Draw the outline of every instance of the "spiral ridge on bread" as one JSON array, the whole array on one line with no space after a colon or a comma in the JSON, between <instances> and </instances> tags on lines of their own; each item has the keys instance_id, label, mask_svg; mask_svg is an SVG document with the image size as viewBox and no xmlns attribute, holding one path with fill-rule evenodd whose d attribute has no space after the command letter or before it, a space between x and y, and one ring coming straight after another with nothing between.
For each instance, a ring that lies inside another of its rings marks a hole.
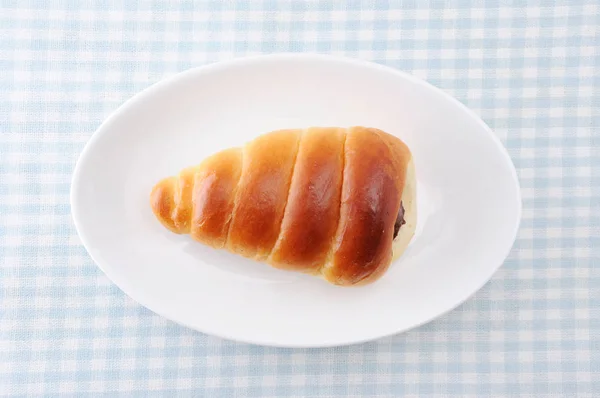
<instances>
[{"instance_id":1,"label":"spiral ridge on bread","mask_svg":"<svg viewBox=\"0 0 600 398\"><path fill-rule=\"evenodd\" d=\"M401 140L378 129L361 127L342 128L328 127L316 127L307 129L278 130L260 136L241 147L224 150L209 157L196 166L184 169L176 176L165 178L153 187L150 197L151 208L159 221L171 231L180 234L189 234L196 240L217 249L222 249L284 269L320 275L332 284L349 286L368 283L377 279L388 269L393 257L399 256L412 238L416 222L414 207L415 198L414 173L411 152Z\"/></svg>"}]
</instances>

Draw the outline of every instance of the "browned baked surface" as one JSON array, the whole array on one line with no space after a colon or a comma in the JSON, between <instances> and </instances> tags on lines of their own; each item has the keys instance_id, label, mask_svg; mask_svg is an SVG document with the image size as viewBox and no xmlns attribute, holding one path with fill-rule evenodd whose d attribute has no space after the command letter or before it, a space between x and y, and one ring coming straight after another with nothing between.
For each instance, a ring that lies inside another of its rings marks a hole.
<instances>
[{"instance_id":1,"label":"browned baked surface","mask_svg":"<svg viewBox=\"0 0 600 398\"><path fill-rule=\"evenodd\" d=\"M223 248L227 240L227 235L230 228L231 216L234 209L234 201L240 179L242 167L242 151L238 148L233 148L207 158L196 171L192 203L191 235L197 240L218 248Z\"/></svg>"},{"instance_id":2,"label":"browned baked surface","mask_svg":"<svg viewBox=\"0 0 600 398\"><path fill-rule=\"evenodd\" d=\"M242 176L238 185L228 238L227 247L230 251L262 261L268 257L277 239L286 204L301 131L297 130L287 130L274 132L259 137L247 144L243 152Z\"/></svg>"},{"instance_id":3,"label":"browned baked surface","mask_svg":"<svg viewBox=\"0 0 600 398\"><path fill-rule=\"evenodd\" d=\"M360 282L369 277L375 277L385 272L392 258L392 246L394 226L399 209L406 172L405 168L410 156L404 145L391 145L389 141L400 141L395 138L375 129L353 128L347 135L345 146L345 160L339 224L334 243L332 263L324 269L324 277L335 284L350 285Z\"/></svg>"},{"instance_id":4,"label":"browned baked surface","mask_svg":"<svg viewBox=\"0 0 600 398\"><path fill-rule=\"evenodd\" d=\"M338 224L344 162L344 142L346 135L343 129L333 128L312 128L304 132L298 152L294 173L289 190L288 201L278 241L269 260L276 267L309 272L318 272L327 259Z\"/></svg>"},{"instance_id":5,"label":"browned baked surface","mask_svg":"<svg viewBox=\"0 0 600 398\"><path fill-rule=\"evenodd\" d=\"M216 248L223 248L240 255L269 263L275 267L321 275L330 282L339 285L354 285L372 282L386 271L391 261L394 226L399 209L411 154L405 144L397 138L377 129L354 127L349 129L333 128L312 128L305 130L283 130L262 135L241 148L234 148L217 153L196 166L183 170L179 176L166 178L155 186L150 196L152 210L164 226L177 233L190 233L194 239Z\"/></svg>"}]
</instances>

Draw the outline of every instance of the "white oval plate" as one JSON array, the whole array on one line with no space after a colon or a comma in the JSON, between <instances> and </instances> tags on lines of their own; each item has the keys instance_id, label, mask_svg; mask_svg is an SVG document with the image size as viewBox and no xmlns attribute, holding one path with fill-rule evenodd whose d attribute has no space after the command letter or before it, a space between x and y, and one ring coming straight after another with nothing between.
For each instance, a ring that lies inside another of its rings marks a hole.
<instances>
[{"instance_id":1,"label":"white oval plate","mask_svg":"<svg viewBox=\"0 0 600 398\"><path fill-rule=\"evenodd\" d=\"M423 81L384 66L328 56L283 54L242 59L189 70L148 88L124 104L95 133L81 155L74 173L71 196L73 220L86 250L108 277L132 298L162 316L205 333L256 344L293 347L330 346L361 342L401 332L429 321L459 305L484 285L505 259L515 239L521 212L520 192L515 170L502 144L479 118L451 97ZM155 218L149 206L149 191L160 178L178 173L183 168L200 162L204 157L226 147L239 146L262 133L279 128L354 125L377 127L402 138L413 151L418 183L418 229L407 251L378 282L364 287L343 288L330 285L319 278L280 270L227 253L207 248L185 236L177 236L164 228Z\"/></svg>"}]
</instances>

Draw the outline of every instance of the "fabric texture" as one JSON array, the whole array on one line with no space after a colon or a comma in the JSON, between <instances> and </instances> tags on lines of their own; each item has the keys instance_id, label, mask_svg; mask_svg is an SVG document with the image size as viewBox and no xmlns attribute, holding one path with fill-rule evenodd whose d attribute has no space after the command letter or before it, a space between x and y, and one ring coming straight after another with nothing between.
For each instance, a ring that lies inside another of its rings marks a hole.
<instances>
[{"instance_id":1,"label":"fabric texture","mask_svg":"<svg viewBox=\"0 0 600 398\"><path fill-rule=\"evenodd\" d=\"M433 2L393 1L338 2L294 1L121 1L2 1L0 8L0 392L4 396L112 396L301 397L410 396L503 397L600 397L600 4L596 1L437 1ZM522 185L523 215L519 236L505 264L481 290L459 308L423 326L403 334L363 344L329 349L277 349L226 341L181 327L140 306L115 287L93 263L78 239L70 216L69 195L71 174L81 149L101 122L131 95L166 77L189 68L231 58L273 52L313 52L348 56L377 62L417 75L448 92L480 115L508 148Z\"/></svg>"}]
</instances>

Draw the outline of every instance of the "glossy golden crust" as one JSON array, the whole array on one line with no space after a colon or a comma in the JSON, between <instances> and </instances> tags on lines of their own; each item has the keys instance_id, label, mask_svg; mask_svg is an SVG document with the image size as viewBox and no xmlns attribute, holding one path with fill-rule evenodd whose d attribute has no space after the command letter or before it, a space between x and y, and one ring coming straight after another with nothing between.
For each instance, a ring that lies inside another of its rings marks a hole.
<instances>
[{"instance_id":1,"label":"glossy golden crust","mask_svg":"<svg viewBox=\"0 0 600 398\"><path fill-rule=\"evenodd\" d=\"M174 200L175 193L174 192L174 188L176 183L177 177L169 177L162 180L153 187L150 196L150 204L153 211L158 220L167 228L173 232L177 233L181 233L184 231L179 231L175 226L174 222L171 216L175 207Z\"/></svg>"},{"instance_id":2,"label":"glossy golden crust","mask_svg":"<svg viewBox=\"0 0 600 398\"><path fill-rule=\"evenodd\" d=\"M269 259L270 263L276 267L313 273L318 272L327 259L333 237L338 226L340 196L343 172L345 131L339 128L312 128L304 132L298 152L294 173L290 187L287 205L281 228L279 239Z\"/></svg>"},{"instance_id":3,"label":"glossy golden crust","mask_svg":"<svg viewBox=\"0 0 600 398\"><path fill-rule=\"evenodd\" d=\"M345 147L345 160L339 224L334 244L332 261L323 271L325 278L333 283L341 285L354 285L370 277L374 277L385 272L391 260L394 225L399 209L408 158L400 158L381 131L359 127L350 129L347 135Z\"/></svg>"},{"instance_id":4,"label":"glossy golden crust","mask_svg":"<svg viewBox=\"0 0 600 398\"><path fill-rule=\"evenodd\" d=\"M246 145L243 156L242 177L239 183L228 237L227 248L233 252L262 261L268 257L277 240L288 196L290 183L295 162L301 130L286 130L269 133L261 136Z\"/></svg>"},{"instance_id":5,"label":"glossy golden crust","mask_svg":"<svg viewBox=\"0 0 600 398\"><path fill-rule=\"evenodd\" d=\"M164 179L155 186L150 196L151 208L162 224L175 233L189 233L198 241L267 263L279 268L322 275L330 283L347 286L369 283L383 275L394 257L399 256L413 236L415 220L414 214L406 214L410 222L399 235L401 242L394 241L393 231L401 200L409 205L406 212L414 212L414 178L410 152L404 143L395 137L376 129L354 127L349 129L333 128L313 128L305 130L283 130L262 135L245 146L220 152L208 158L198 166L185 169L178 176ZM409 177L411 190L403 193Z\"/></svg>"},{"instance_id":6,"label":"glossy golden crust","mask_svg":"<svg viewBox=\"0 0 600 398\"><path fill-rule=\"evenodd\" d=\"M226 242L232 214L234 207L234 200L241 174L242 164L242 151L237 148L223 151L206 159L198 168L195 178L193 197L193 206L191 232L192 238L216 248L223 248Z\"/></svg>"}]
</instances>

